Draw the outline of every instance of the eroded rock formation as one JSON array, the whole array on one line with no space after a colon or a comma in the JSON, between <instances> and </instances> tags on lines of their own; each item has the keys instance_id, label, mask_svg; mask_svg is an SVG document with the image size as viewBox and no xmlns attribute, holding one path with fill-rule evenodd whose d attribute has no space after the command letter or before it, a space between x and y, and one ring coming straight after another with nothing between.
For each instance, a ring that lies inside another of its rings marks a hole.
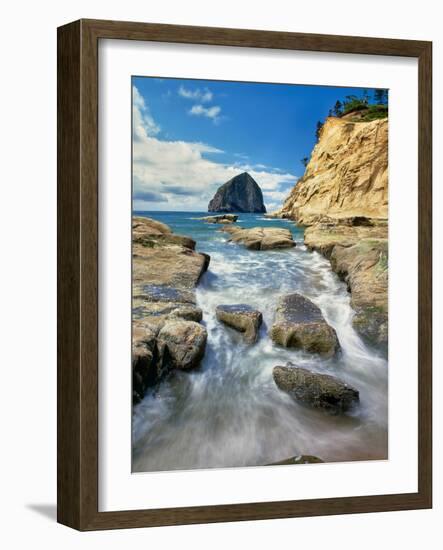
<instances>
[{"instance_id":1,"label":"eroded rock formation","mask_svg":"<svg viewBox=\"0 0 443 550\"><path fill-rule=\"evenodd\" d=\"M303 177L299 180L284 203L278 215L296 220L299 224L310 225L327 217L338 221L343 218L360 217L386 219L388 214L388 118L366 122L353 122L348 119L329 117L325 122L318 142L315 146Z\"/></svg>"},{"instance_id":2,"label":"eroded rock formation","mask_svg":"<svg viewBox=\"0 0 443 550\"><path fill-rule=\"evenodd\" d=\"M337 414L345 412L355 406L359 401L359 392L341 380L331 375L316 373L303 368L289 364L285 366L276 366L273 370L273 377L276 384L281 390L287 392L299 401L314 408L320 409L328 413Z\"/></svg>"},{"instance_id":3,"label":"eroded rock formation","mask_svg":"<svg viewBox=\"0 0 443 550\"><path fill-rule=\"evenodd\" d=\"M150 218L133 217L133 323L132 352L133 378L133 402L140 401L148 388L156 384L172 369L188 370L197 366L202 358L205 350L207 336L205 328L198 323L202 320L202 310L197 307L194 289L209 263L209 257L194 251L195 243L192 239L174 234L168 226Z\"/></svg>"},{"instance_id":4,"label":"eroded rock formation","mask_svg":"<svg viewBox=\"0 0 443 550\"><path fill-rule=\"evenodd\" d=\"M278 303L276 311L275 319L270 331L270 336L275 343L285 347L301 349L308 352L321 354L328 357L333 355L339 348L339 342L335 331L325 320L319 308L310 300L297 293L292 293L281 297Z\"/></svg>"},{"instance_id":5,"label":"eroded rock formation","mask_svg":"<svg viewBox=\"0 0 443 550\"><path fill-rule=\"evenodd\" d=\"M290 248L296 246L291 233L288 229L280 228L269 228L257 227L245 229L239 227L229 226L222 229L226 232L231 234L229 241L244 245L247 248L251 250L267 250L283 248Z\"/></svg>"},{"instance_id":6,"label":"eroded rock formation","mask_svg":"<svg viewBox=\"0 0 443 550\"><path fill-rule=\"evenodd\" d=\"M245 304L235 304L233 305L219 305L216 309L216 316L218 320L230 327L243 333L244 340L248 343L255 343L258 337L258 332L263 319L261 312Z\"/></svg>"},{"instance_id":7,"label":"eroded rock formation","mask_svg":"<svg viewBox=\"0 0 443 550\"><path fill-rule=\"evenodd\" d=\"M208 216L199 218L197 218L207 223L218 224L227 224L234 223L238 220L238 215L232 214L223 214L219 215L213 216Z\"/></svg>"},{"instance_id":8,"label":"eroded rock formation","mask_svg":"<svg viewBox=\"0 0 443 550\"><path fill-rule=\"evenodd\" d=\"M264 204L262 191L256 181L246 171L236 176L221 186L217 191L213 198L209 203L208 208L208 212L224 212L265 213L266 209Z\"/></svg>"},{"instance_id":9,"label":"eroded rock formation","mask_svg":"<svg viewBox=\"0 0 443 550\"><path fill-rule=\"evenodd\" d=\"M347 226L331 224L316 224L305 229L305 243L308 249L318 251L330 259L332 269L346 282L351 295L351 304L356 313L353 319L353 327L369 342L387 348L388 336L388 229L387 224L370 227L364 226Z\"/></svg>"}]
</instances>

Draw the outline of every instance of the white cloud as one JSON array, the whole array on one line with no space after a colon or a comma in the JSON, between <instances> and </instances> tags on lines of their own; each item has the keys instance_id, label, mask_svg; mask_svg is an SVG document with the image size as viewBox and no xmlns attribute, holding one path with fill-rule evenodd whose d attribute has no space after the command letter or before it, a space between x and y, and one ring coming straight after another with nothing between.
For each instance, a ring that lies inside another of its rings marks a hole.
<instances>
[{"instance_id":1,"label":"white cloud","mask_svg":"<svg viewBox=\"0 0 443 550\"><path fill-rule=\"evenodd\" d=\"M219 121L219 116L221 112L221 108L218 106L212 106L207 108L199 104L192 106L192 108L187 112L191 115L199 116L203 116L211 119L215 122Z\"/></svg>"},{"instance_id":2,"label":"white cloud","mask_svg":"<svg viewBox=\"0 0 443 550\"><path fill-rule=\"evenodd\" d=\"M185 88L182 84L178 90L178 94L183 98L197 102L188 112L188 114L196 116L202 116L211 119L214 123L218 123L221 119L220 115L221 111L221 107L216 105L206 107L201 103L210 103L213 99L213 93L207 88L202 89L198 88L194 89Z\"/></svg>"},{"instance_id":3,"label":"white cloud","mask_svg":"<svg viewBox=\"0 0 443 550\"><path fill-rule=\"evenodd\" d=\"M148 107L139 93L134 91L133 115L134 119L134 135L137 130L133 145L134 209L155 209L163 197L161 208L171 210L183 210L206 211L208 203L219 186L243 171L248 171L262 188L267 206L271 209L270 203L275 203L285 198L289 191L280 191L281 187L296 183L297 177L289 173L278 173L243 164L227 164L204 157L208 154L222 154L221 150L201 142L167 141L158 139L152 131L152 126L157 127L151 116L147 119Z\"/></svg>"},{"instance_id":4,"label":"white cloud","mask_svg":"<svg viewBox=\"0 0 443 550\"><path fill-rule=\"evenodd\" d=\"M268 201L265 201L267 212L270 213L280 209L282 205L282 203L272 203Z\"/></svg>"},{"instance_id":5,"label":"white cloud","mask_svg":"<svg viewBox=\"0 0 443 550\"><path fill-rule=\"evenodd\" d=\"M160 132L160 128L153 119L149 109L146 105L144 99L139 92L135 85L133 87L133 133L134 141L143 139L150 135L155 135Z\"/></svg>"},{"instance_id":6,"label":"white cloud","mask_svg":"<svg viewBox=\"0 0 443 550\"><path fill-rule=\"evenodd\" d=\"M212 101L213 95L211 91L207 87L202 90L198 88L193 90L187 89L183 86L180 86L178 93L181 97L188 99L205 103Z\"/></svg>"},{"instance_id":7,"label":"white cloud","mask_svg":"<svg viewBox=\"0 0 443 550\"><path fill-rule=\"evenodd\" d=\"M282 202L286 199L289 194L289 193L288 189L283 191L265 191L266 198L271 202L271 201L276 203L278 202Z\"/></svg>"},{"instance_id":8,"label":"white cloud","mask_svg":"<svg viewBox=\"0 0 443 550\"><path fill-rule=\"evenodd\" d=\"M204 143L198 142L189 142L189 143L194 149L199 151L201 153L224 153L224 151Z\"/></svg>"}]
</instances>

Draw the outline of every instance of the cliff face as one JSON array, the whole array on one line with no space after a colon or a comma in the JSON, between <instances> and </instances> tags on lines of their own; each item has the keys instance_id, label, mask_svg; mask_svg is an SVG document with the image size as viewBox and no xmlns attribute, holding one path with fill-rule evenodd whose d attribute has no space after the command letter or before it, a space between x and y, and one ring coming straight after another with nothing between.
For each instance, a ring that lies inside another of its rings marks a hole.
<instances>
[{"instance_id":1,"label":"cliff face","mask_svg":"<svg viewBox=\"0 0 443 550\"><path fill-rule=\"evenodd\" d=\"M361 217L386 219L388 215L388 118L366 122L352 122L348 119L331 117L326 119L319 140L314 149L304 175L290 193L278 215L295 220L300 224L309 225L326 218L339 221L340 218Z\"/></svg>"},{"instance_id":2,"label":"cliff face","mask_svg":"<svg viewBox=\"0 0 443 550\"><path fill-rule=\"evenodd\" d=\"M209 203L208 208L208 212L236 212L265 213L266 209L263 200L262 191L256 182L248 173L244 173L237 175L219 188L213 198Z\"/></svg>"}]
</instances>

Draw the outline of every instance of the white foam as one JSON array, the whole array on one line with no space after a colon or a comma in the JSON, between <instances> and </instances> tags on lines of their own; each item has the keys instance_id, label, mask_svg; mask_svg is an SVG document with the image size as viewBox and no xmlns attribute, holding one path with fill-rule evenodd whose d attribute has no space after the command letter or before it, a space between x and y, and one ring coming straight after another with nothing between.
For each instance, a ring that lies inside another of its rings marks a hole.
<instances>
[{"instance_id":1,"label":"white foam","mask_svg":"<svg viewBox=\"0 0 443 550\"><path fill-rule=\"evenodd\" d=\"M298 454L315 454L327 460L340 460L365 457L386 452L387 402L387 362L365 345L352 327L353 312L346 287L331 270L329 262L317 253L309 253L303 245L284 251L249 251L212 233L208 241L199 243L211 256L209 271L203 278L197 290L197 301L202 310L208 334L207 350L201 369L193 373L182 374L160 386L156 396L149 395L134 411L134 470L139 471L217 467L263 464ZM325 360L302 352L274 346L267 333L273 321L278 296L289 292L300 292L319 306L328 322L336 329L343 350L338 358ZM319 413L302 407L276 388L272 378L272 367L288 361L319 371L334 374L360 389L362 405L353 418L325 417ZM218 304L246 303L262 311L264 321L257 344L252 346L245 345L240 334L220 324L214 315Z\"/></svg>"}]
</instances>

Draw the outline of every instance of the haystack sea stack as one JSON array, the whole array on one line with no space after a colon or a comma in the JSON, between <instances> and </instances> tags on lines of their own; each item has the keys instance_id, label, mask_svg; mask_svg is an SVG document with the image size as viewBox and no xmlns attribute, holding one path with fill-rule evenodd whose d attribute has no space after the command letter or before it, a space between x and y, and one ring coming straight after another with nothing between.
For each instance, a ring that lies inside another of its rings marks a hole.
<instances>
[{"instance_id":1,"label":"haystack sea stack","mask_svg":"<svg viewBox=\"0 0 443 550\"><path fill-rule=\"evenodd\" d=\"M217 191L213 198L209 203L208 208L208 212L225 212L229 213L233 212L252 213L265 213L266 209L264 204L262 191L256 181L246 172L236 176L221 186Z\"/></svg>"}]
</instances>

